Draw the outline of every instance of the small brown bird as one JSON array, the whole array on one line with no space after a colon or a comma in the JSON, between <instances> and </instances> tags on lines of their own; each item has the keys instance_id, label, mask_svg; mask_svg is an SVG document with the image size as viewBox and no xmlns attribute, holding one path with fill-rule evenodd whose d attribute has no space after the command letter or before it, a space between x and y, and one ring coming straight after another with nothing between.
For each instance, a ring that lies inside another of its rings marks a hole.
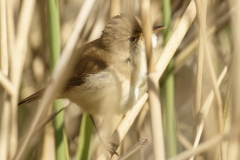
<instances>
[{"instance_id":1,"label":"small brown bird","mask_svg":"<svg viewBox=\"0 0 240 160\"><path fill-rule=\"evenodd\" d=\"M133 15L120 14L110 19L102 33L101 37L77 49L73 55L74 65L72 74L65 78L62 93L57 96L60 98L67 98L78 105L89 114L104 116L107 114L118 114L125 113L130 108L131 108L147 89L146 80L147 67L146 66L146 59L144 43L142 32L142 24L140 20ZM34 94L19 102L19 105L37 100L41 98L44 88ZM154 33L165 28L162 26L153 27L153 33ZM156 44L156 36L153 34L153 44Z\"/></svg>"}]
</instances>

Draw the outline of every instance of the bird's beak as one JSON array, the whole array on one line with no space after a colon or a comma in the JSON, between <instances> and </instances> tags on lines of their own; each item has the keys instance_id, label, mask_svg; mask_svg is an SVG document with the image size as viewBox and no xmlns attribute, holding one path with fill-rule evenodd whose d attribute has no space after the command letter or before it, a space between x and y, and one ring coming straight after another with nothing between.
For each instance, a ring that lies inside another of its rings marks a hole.
<instances>
[{"instance_id":1,"label":"bird's beak","mask_svg":"<svg viewBox=\"0 0 240 160\"><path fill-rule=\"evenodd\" d=\"M162 30L166 28L165 26L154 26L153 29L153 33L157 33L157 32Z\"/></svg>"}]
</instances>

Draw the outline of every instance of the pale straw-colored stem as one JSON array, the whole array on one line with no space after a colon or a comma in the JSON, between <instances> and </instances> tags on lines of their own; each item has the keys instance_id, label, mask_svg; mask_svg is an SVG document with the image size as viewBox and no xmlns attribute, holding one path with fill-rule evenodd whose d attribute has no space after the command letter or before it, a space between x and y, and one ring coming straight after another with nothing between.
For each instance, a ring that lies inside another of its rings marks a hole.
<instances>
[{"instance_id":1,"label":"pale straw-colored stem","mask_svg":"<svg viewBox=\"0 0 240 160\"><path fill-rule=\"evenodd\" d=\"M130 148L128 152L119 158L119 160L124 160L131 156L133 154L137 151L141 149L141 148L145 146L145 145L148 141L148 139L147 138L143 138L138 142L131 148Z\"/></svg>"},{"instance_id":2,"label":"pale straw-colored stem","mask_svg":"<svg viewBox=\"0 0 240 160\"><path fill-rule=\"evenodd\" d=\"M110 0L110 17L116 16L116 15L120 14L121 10L121 0Z\"/></svg>"},{"instance_id":3,"label":"pale straw-colored stem","mask_svg":"<svg viewBox=\"0 0 240 160\"><path fill-rule=\"evenodd\" d=\"M161 77L168 64L175 53L177 49L185 35L192 23L196 16L196 9L195 2L192 0L191 1L188 6L180 20L179 23L173 32L167 44L163 50L162 54L157 61L155 67L155 71L156 69L158 80Z\"/></svg>"},{"instance_id":4,"label":"pale straw-colored stem","mask_svg":"<svg viewBox=\"0 0 240 160\"><path fill-rule=\"evenodd\" d=\"M0 0L0 55L0 61L1 59L0 66L0 80L1 86L3 86L7 91L10 95L14 95L15 91L12 84L11 83L7 78L9 69L8 66L8 61L9 57L8 53L7 32L7 25L6 0L2 0L1 2ZM6 95L3 91L2 97L3 95L3 102L0 104L2 105L0 108L1 112L0 119L1 123L0 127L0 155L1 159L6 160L8 159L8 157L10 150L9 142L10 138L9 134L10 132L11 119L10 117L11 113L10 110L9 99L4 95Z\"/></svg>"},{"instance_id":5,"label":"pale straw-colored stem","mask_svg":"<svg viewBox=\"0 0 240 160\"><path fill-rule=\"evenodd\" d=\"M151 126L153 143L153 154L155 159L160 159L164 160L165 158L164 140L163 135L163 131L162 118L160 101L159 96L159 88L158 79L153 72L154 70L154 65L152 57L152 28L150 12L150 0L142 0L141 3L141 15L143 23L143 35L145 44L147 61L148 71L148 90L149 96L148 100L150 111Z\"/></svg>"},{"instance_id":6,"label":"pale straw-colored stem","mask_svg":"<svg viewBox=\"0 0 240 160\"><path fill-rule=\"evenodd\" d=\"M6 10L7 6L6 4L6 0L1 0L0 5L0 16L1 14L0 21L1 19L0 23L1 27L0 25L1 40L0 38L1 45L0 43L1 62L0 65L1 63L1 69L2 73L6 76L8 75L8 68L9 64L8 66L9 59L8 61L9 57L8 53L7 36L7 15Z\"/></svg>"},{"instance_id":7,"label":"pale straw-colored stem","mask_svg":"<svg viewBox=\"0 0 240 160\"><path fill-rule=\"evenodd\" d=\"M7 78L8 76L9 68L9 64L8 64L10 56L8 53L9 53L9 49L11 46L9 42L9 38L8 34L12 26L10 25L9 24L9 12L11 12L11 7L9 6L10 2L4 0L0 2L0 12L1 17L0 18L1 20L0 25L1 23L0 29L1 29L0 33L1 37L0 43L1 52L0 50L1 56L1 67L0 78L0 82L3 87L8 93L8 95L12 96L13 98L16 94L16 90L14 86L11 81ZM6 96L7 92L6 95L4 92L2 109L1 116L0 141L0 155L1 159L6 160L11 156L12 157L16 148L16 146L13 147L13 151L9 143L11 139L11 125L12 127L11 112L10 99ZM16 120L15 122L12 123L16 123Z\"/></svg>"},{"instance_id":8,"label":"pale straw-colored stem","mask_svg":"<svg viewBox=\"0 0 240 160\"><path fill-rule=\"evenodd\" d=\"M174 72L177 73L181 67L185 64L186 59L194 54L194 52L193 52L198 45L199 41L198 37L196 37L193 41L189 43L186 47L182 49L175 58L174 63ZM232 9L225 14L217 19L216 25L211 26L207 31L207 38L211 37L214 34L219 30L222 28L220 27L226 26L230 16L230 14L232 11ZM223 8L219 8L219 10L221 9Z\"/></svg>"},{"instance_id":9,"label":"pale straw-colored stem","mask_svg":"<svg viewBox=\"0 0 240 160\"><path fill-rule=\"evenodd\" d=\"M133 107L133 109L127 112L125 116L119 124L117 128L112 135L111 140L114 144L119 145L120 143L123 139L131 126L135 120L142 108L148 97L148 95L146 92L138 101Z\"/></svg>"},{"instance_id":10,"label":"pale straw-colored stem","mask_svg":"<svg viewBox=\"0 0 240 160\"><path fill-rule=\"evenodd\" d=\"M19 15L19 19L17 27L17 33L15 41L15 45L14 50L10 50L13 57L11 57L11 75L10 77L13 84L17 93L20 87L21 77L26 54L27 38L28 40L29 31L32 18L35 6L35 0L24 0L23 2L22 0L21 10ZM18 100L18 94L15 94L11 97L11 125L10 134L11 138L9 142L11 147L10 154L10 160L11 158L12 160L15 155L17 150L18 128L17 123L18 125L17 118L18 108L17 104ZM13 29L11 25L8 29L11 29L9 33L13 33ZM13 24L12 19L13 21L13 17L11 17L9 23L7 24ZM13 37L13 34L9 36ZM14 15L12 12L12 16Z\"/></svg>"},{"instance_id":11,"label":"pale straw-colored stem","mask_svg":"<svg viewBox=\"0 0 240 160\"><path fill-rule=\"evenodd\" d=\"M5 89L9 94L14 96L16 93L15 87L14 86L8 78L0 71L0 83Z\"/></svg>"},{"instance_id":12,"label":"pale straw-colored stem","mask_svg":"<svg viewBox=\"0 0 240 160\"><path fill-rule=\"evenodd\" d=\"M206 27L206 9L207 5L205 0L201 3L199 0L195 0L196 5L198 14L197 13L199 24L200 24L199 39L198 55L197 62L197 68L196 83L196 87L195 102L193 110L194 117L196 117L201 107L202 87L202 77L203 71L204 53L205 51L204 38Z\"/></svg>"},{"instance_id":13,"label":"pale straw-colored stem","mask_svg":"<svg viewBox=\"0 0 240 160\"><path fill-rule=\"evenodd\" d=\"M212 91L211 91L208 96L206 100L201 108L201 110L199 111L202 116L203 114L202 118L203 117L198 125L199 125L198 129L194 142L193 148L196 148L198 145L200 141L203 130L204 125L204 121L206 118L210 109L214 96L214 92ZM218 79L217 83L218 87L219 87L227 72L227 67L224 67L224 68ZM190 158L193 159L194 159L194 155L193 157Z\"/></svg>"},{"instance_id":14,"label":"pale straw-colored stem","mask_svg":"<svg viewBox=\"0 0 240 160\"><path fill-rule=\"evenodd\" d=\"M117 147L118 147L124 138L130 128L138 115L139 115L139 113L146 102L148 98L148 93L145 93L138 101L133 107L132 110L130 110L126 113L124 118L121 121L113 133L111 137L110 142L111 142ZM103 152L102 154L99 155L98 160L106 159L106 157Z\"/></svg>"},{"instance_id":15,"label":"pale straw-colored stem","mask_svg":"<svg viewBox=\"0 0 240 160\"><path fill-rule=\"evenodd\" d=\"M220 92L217 86L217 82L215 73L212 60L210 56L210 53L208 47L207 48L206 36L204 36L205 40L204 41L206 47L206 51L205 53L206 57L209 70L212 84L214 93L216 98L217 103L218 119L218 124L220 132L223 132L223 119L222 115L223 117L222 110L222 101L221 97Z\"/></svg>"},{"instance_id":16,"label":"pale straw-colored stem","mask_svg":"<svg viewBox=\"0 0 240 160\"><path fill-rule=\"evenodd\" d=\"M145 46L147 60L148 72L154 71L154 64L152 58L152 28L150 12L150 0L142 0L141 3L141 14L143 29L143 34Z\"/></svg>"},{"instance_id":17,"label":"pale straw-colored stem","mask_svg":"<svg viewBox=\"0 0 240 160\"><path fill-rule=\"evenodd\" d=\"M164 160L165 158L164 138L163 132L162 117L161 106L159 96L159 82L157 76L155 72L152 72L148 74L148 83L149 91L148 89L149 97L149 101L148 99L150 111L151 127L152 131L153 143L154 159L159 159Z\"/></svg>"},{"instance_id":18,"label":"pale straw-colored stem","mask_svg":"<svg viewBox=\"0 0 240 160\"><path fill-rule=\"evenodd\" d=\"M0 139L0 154L1 160L6 160L8 159L9 151L12 147L9 144L9 142L10 138L11 138L9 133L10 129L10 125L9 125L11 120L10 113L10 104L8 100L6 100L3 105L3 108L1 114L1 118Z\"/></svg>"},{"instance_id":19,"label":"pale straw-colored stem","mask_svg":"<svg viewBox=\"0 0 240 160\"><path fill-rule=\"evenodd\" d=\"M197 8L199 12L200 30L200 38L204 39L201 41L203 42L202 46L199 46L199 48L202 47L203 49L204 55L205 53L207 63L209 70L213 89L217 103L218 119L219 124L218 125L221 133L223 130L223 126L222 109L222 100L220 94L220 92L217 86L217 82L215 73L209 50L208 45L206 34L206 15L207 5L207 1L201 1L197 0Z\"/></svg>"},{"instance_id":20,"label":"pale straw-colored stem","mask_svg":"<svg viewBox=\"0 0 240 160\"><path fill-rule=\"evenodd\" d=\"M205 0L201 1L199 0L195 0L196 2L198 14L198 18L200 26L199 37L199 59L204 57L205 55L206 59L207 67L208 67L215 97L217 103L218 119L218 127L221 134L223 131L223 126L222 107L222 100L220 94L220 92L217 86L217 82L215 72L213 66L212 60L211 59L209 50L208 45L206 33L206 24L207 18L206 20L207 10L207 1ZM194 114L197 115L200 109L201 103L201 99L202 79L203 59L200 60L198 64L200 66L198 72L197 73L197 84L195 102ZM203 123L199 127L203 127ZM192 156L190 160L194 160ZM198 137L196 137L196 139L201 139ZM198 144L199 143L195 143L194 146ZM201 77L198 77L199 73ZM201 130L204 128L199 128ZM198 127L194 128L198 129ZM200 135L195 135L198 136Z\"/></svg>"},{"instance_id":21,"label":"pale straw-colored stem","mask_svg":"<svg viewBox=\"0 0 240 160\"><path fill-rule=\"evenodd\" d=\"M228 133L220 134L219 134L215 136L207 141L200 144L197 148L192 148L194 149L187 150L167 160L183 160L187 159L192 156L195 155L200 154L210 149L211 149L216 146L224 140L228 138L229 138L229 133L227 132Z\"/></svg>"},{"instance_id":22,"label":"pale straw-colored stem","mask_svg":"<svg viewBox=\"0 0 240 160\"><path fill-rule=\"evenodd\" d=\"M141 14L143 25L143 35L145 44L147 61L148 71L148 92L149 96L148 100L150 112L151 126L153 142L153 154L155 159L164 160L165 158L165 154L164 143L163 134L162 121L161 106L159 96L159 87L158 80L159 80L156 76L154 72L154 65L152 57L152 28L150 12L150 1L148 0L142 0L141 7Z\"/></svg>"},{"instance_id":23,"label":"pale straw-colored stem","mask_svg":"<svg viewBox=\"0 0 240 160\"><path fill-rule=\"evenodd\" d=\"M156 72L154 76L153 74L155 80L151 81L153 82L157 80L159 80L167 66L174 54L182 40L189 28L196 15L196 9L194 1L191 1L180 20L179 23L173 33L164 49L162 54L161 56L156 63L155 68ZM158 154L163 154L161 148L160 149L161 152L158 152ZM154 112L153 114L158 114ZM157 92L153 93L156 94L156 93ZM160 113L162 112L157 112ZM162 122L157 122L160 123Z\"/></svg>"},{"instance_id":24,"label":"pale straw-colored stem","mask_svg":"<svg viewBox=\"0 0 240 160\"><path fill-rule=\"evenodd\" d=\"M179 141L182 145L184 147L187 149L191 149L192 147L192 145L190 141L180 132L176 134L178 135L177 136Z\"/></svg>"},{"instance_id":25,"label":"pale straw-colored stem","mask_svg":"<svg viewBox=\"0 0 240 160\"><path fill-rule=\"evenodd\" d=\"M228 155L227 159L230 160L235 160L239 159L240 139L240 130L239 126L240 118L240 97L239 99L240 91L240 36L239 32L240 20L240 9L239 11L240 5L240 1L238 0L229 0L230 8L235 8L231 15L231 23L232 33L233 39L232 37L233 47L233 52L234 52L233 56L233 60L231 68L232 69L231 74L231 87L232 97L231 120L231 136L228 147Z\"/></svg>"}]
</instances>

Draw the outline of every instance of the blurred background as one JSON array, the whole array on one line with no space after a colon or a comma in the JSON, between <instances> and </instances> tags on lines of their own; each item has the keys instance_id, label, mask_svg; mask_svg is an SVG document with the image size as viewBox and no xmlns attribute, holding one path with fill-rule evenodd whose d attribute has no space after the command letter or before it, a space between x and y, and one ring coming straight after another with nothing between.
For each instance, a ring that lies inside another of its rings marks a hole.
<instances>
[{"instance_id":1,"label":"blurred background","mask_svg":"<svg viewBox=\"0 0 240 160\"><path fill-rule=\"evenodd\" d=\"M196 104L197 84L199 57L199 34L200 28L199 16L197 16L183 39L166 71L159 81L161 100L165 149L166 159L174 156L184 151L192 148L202 120L204 119L202 136L199 143L206 141L223 132L229 128L230 116L229 106L231 98L229 88L229 71L224 73L219 89L221 103L214 98L209 104L209 94L213 90L212 73L208 65L206 56L203 57L202 70L202 77L200 97L200 106L209 106L208 109L203 111L194 107ZM85 147L85 151L79 151L81 140L83 124L83 113L79 107L68 100L64 100L60 103L65 107L64 112L63 134L64 138L64 150L65 155L57 155L54 130L52 122L49 123L32 138L21 159L62 159L78 159L80 152L87 153L85 158L90 159L97 159L100 154L99 147L101 145L94 129L87 130L85 134L90 135L89 145ZM137 0L96 0L91 8L86 8L82 7L86 0L58 0L59 10L60 36L61 50L65 45L73 29L77 15L80 10L91 10L80 34L75 48L78 48L87 43L100 37L105 25L111 17L120 13L134 14L141 19L141 1ZM48 23L49 18L47 9L48 5L47 1L42 1L38 0L36 2L27 40L25 62L24 62L19 95L20 100L30 95L43 88L50 81L51 71L50 41ZM220 76L226 67L229 67L232 61L232 55L233 49L230 16L234 8L229 6L229 2L225 0L207 1L206 12L206 25L205 36L207 40L208 53L212 61L213 72L216 79ZM150 0L150 9L152 26L159 25L165 25L167 29L157 34L158 40L158 44L156 49L154 49L153 56L156 61L159 58L172 33L177 26L181 17L191 0ZM148 137L148 143L140 150L127 159L134 159L149 160L154 159L153 155L151 125L148 105L146 103L117 151L120 156L127 152L134 144L144 137ZM17 109L18 123L18 141L28 132L28 128L37 111L37 106L39 102L34 102L29 104L22 106ZM223 143L209 149L206 152L196 155L194 159L226 159L227 146ZM13 8L15 28L19 20L19 15L22 5L22 0L11 0L11 4ZM1 101L2 105L6 99L3 87ZM3 113L3 108L0 107L1 120L4 118ZM52 113L53 109L49 107L48 115ZM4 129L2 122L0 130ZM116 155L111 159L117 159ZM2 55L0 60L4 61ZM101 125L99 121L97 125Z\"/></svg>"}]
</instances>

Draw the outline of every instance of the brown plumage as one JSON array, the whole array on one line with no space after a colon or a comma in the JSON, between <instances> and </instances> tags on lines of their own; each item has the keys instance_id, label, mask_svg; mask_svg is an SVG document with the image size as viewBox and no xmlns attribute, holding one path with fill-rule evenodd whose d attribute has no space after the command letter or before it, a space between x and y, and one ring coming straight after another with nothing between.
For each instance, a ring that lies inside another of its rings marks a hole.
<instances>
[{"instance_id":1,"label":"brown plumage","mask_svg":"<svg viewBox=\"0 0 240 160\"><path fill-rule=\"evenodd\" d=\"M74 65L72 74L68 77L65 77L65 83L63 87L63 92L57 97L62 98L67 98L77 104L89 114L102 115L117 113L123 113L132 106L137 100L146 90L146 74L147 70L144 44L142 34L142 28L141 21L133 15L126 15L122 14L112 18L105 27L101 37L83 46L75 51L71 62ZM41 98L44 88L34 94L19 102L19 105L37 100ZM155 28L159 29L160 27Z\"/></svg>"}]
</instances>

